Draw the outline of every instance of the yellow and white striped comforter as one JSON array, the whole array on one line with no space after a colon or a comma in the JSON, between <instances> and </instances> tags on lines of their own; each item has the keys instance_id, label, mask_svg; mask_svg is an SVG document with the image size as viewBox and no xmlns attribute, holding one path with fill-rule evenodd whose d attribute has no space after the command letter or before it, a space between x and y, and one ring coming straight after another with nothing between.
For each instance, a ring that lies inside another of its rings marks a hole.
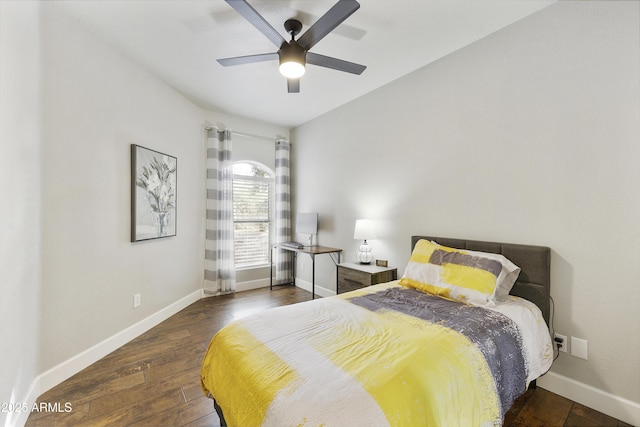
<instances>
[{"instance_id":1,"label":"yellow and white striped comforter","mask_svg":"<svg viewBox=\"0 0 640 427\"><path fill-rule=\"evenodd\" d=\"M538 309L529 302L515 298L503 307L487 309L456 303L390 282L346 294L273 309L236 321L219 331L212 340L202 365L202 386L205 393L215 398L230 426L463 426L499 425L514 399L526 390L528 382L545 372L551 364L552 352L548 331Z\"/></svg>"}]
</instances>

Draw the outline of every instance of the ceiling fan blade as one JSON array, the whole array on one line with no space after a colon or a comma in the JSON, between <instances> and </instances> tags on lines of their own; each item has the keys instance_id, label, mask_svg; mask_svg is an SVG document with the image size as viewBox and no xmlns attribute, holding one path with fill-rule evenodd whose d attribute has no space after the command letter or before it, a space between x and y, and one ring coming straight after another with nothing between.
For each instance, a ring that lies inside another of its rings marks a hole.
<instances>
[{"instance_id":1,"label":"ceiling fan blade","mask_svg":"<svg viewBox=\"0 0 640 427\"><path fill-rule=\"evenodd\" d=\"M342 60L335 58L317 54L311 52L307 52L306 60L308 64L311 64L340 71L346 72L359 75L366 69L366 66Z\"/></svg>"},{"instance_id":2,"label":"ceiling fan blade","mask_svg":"<svg viewBox=\"0 0 640 427\"><path fill-rule=\"evenodd\" d=\"M299 78L293 79L294 78L289 78L288 80L287 78L287 83L288 93L299 93L300 91L300 80Z\"/></svg>"},{"instance_id":3,"label":"ceiling fan blade","mask_svg":"<svg viewBox=\"0 0 640 427\"><path fill-rule=\"evenodd\" d=\"M359 9L360 5L356 0L339 0L331 9L320 18L297 40L299 45L308 50L310 49L357 10Z\"/></svg>"},{"instance_id":4,"label":"ceiling fan blade","mask_svg":"<svg viewBox=\"0 0 640 427\"><path fill-rule=\"evenodd\" d=\"M224 0L232 7L279 48L281 47L283 43L287 43L280 33L273 28L252 6L248 4L246 0Z\"/></svg>"},{"instance_id":5,"label":"ceiling fan blade","mask_svg":"<svg viewBox=\"0 0 640 427\"><path fill-rule=\"evenodd\" d=\"M219 59L217 61L222 65L226 67L231 66L260 62L273 60L277 60L279 58L277 53L269 53L265 54L260 54Z\"/></svg>"}]
</instances>

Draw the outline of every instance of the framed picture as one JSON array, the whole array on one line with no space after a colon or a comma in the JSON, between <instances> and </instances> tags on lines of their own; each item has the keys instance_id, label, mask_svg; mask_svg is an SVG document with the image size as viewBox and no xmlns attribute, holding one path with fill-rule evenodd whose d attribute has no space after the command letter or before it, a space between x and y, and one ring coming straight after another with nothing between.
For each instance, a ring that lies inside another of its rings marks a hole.
<instances>
[{"instance_id":1,"label":"framed picture","mask_svg":"<svg viewBox=\"0 0 640 427\"><path fill-rule=\"evenodd\" d=\"M132 144L131 149L131 242L174 236L176 235L177 195L177 158L146 148Z\"/></svg>"}]
</instances>

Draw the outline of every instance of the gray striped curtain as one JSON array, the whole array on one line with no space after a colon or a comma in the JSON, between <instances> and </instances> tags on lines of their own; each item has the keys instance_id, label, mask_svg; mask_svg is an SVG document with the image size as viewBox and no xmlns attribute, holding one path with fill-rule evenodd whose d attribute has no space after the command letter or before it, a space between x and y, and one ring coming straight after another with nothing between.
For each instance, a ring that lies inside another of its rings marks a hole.
<instances>
[{"instance_id":1,"label":"gray striped curtain","mask_svg":"<svg viewBox=\"0 0 640 427\"><path fill-rule=\"evenodd\" d=\"M204 292L218 295L235 292L236 286L236 278L234 264L233 182L231 131L225 130L209 129L207 137L207 189L206 212L205 267Z\"/></svg>"},{"instance_id":2,"label":"gray striped curtain","mask_svg":"<svg viewBox=\"0 0 640 427\"><path fill-rule=\"evenodd\" d=\"M290 198L290 143L285 140L276 140L275 161L275 243L280 243L291 241L291 221ZM274 255L275 273L276 284L281 284L292 280L292 252L277 249Z\"/></svg>"}]
</instances>

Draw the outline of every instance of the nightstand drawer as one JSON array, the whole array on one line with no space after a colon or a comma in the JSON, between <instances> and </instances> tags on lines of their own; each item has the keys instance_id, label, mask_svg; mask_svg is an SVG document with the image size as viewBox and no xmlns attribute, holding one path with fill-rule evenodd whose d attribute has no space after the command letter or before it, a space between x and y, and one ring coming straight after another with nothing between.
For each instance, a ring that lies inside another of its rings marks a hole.
<instances>
[{"instance_id":1,"label":"nightstand drawer","mask_svg":"<svg viewBox=\"0 0 640 427\"><path fill-rule=\"evenodd\" d=\"M338 293L343 293L369 286L372 284L372 279L371 275L367 273L346 268L339 266L338 275Z\"/></svg>"},{"instance_id":2,"label":"nightstand drawer","mask_svg":"<svg viewBox=\"0 0 640 427\"><path fill-rule=\"evenodd\" d=\"M385 268L367 265L351 264L347 263L338 265L338 279L337 292L338 294L385 282L391 281L397 278L397 268Z\"/></svg>"}]
</instances>

